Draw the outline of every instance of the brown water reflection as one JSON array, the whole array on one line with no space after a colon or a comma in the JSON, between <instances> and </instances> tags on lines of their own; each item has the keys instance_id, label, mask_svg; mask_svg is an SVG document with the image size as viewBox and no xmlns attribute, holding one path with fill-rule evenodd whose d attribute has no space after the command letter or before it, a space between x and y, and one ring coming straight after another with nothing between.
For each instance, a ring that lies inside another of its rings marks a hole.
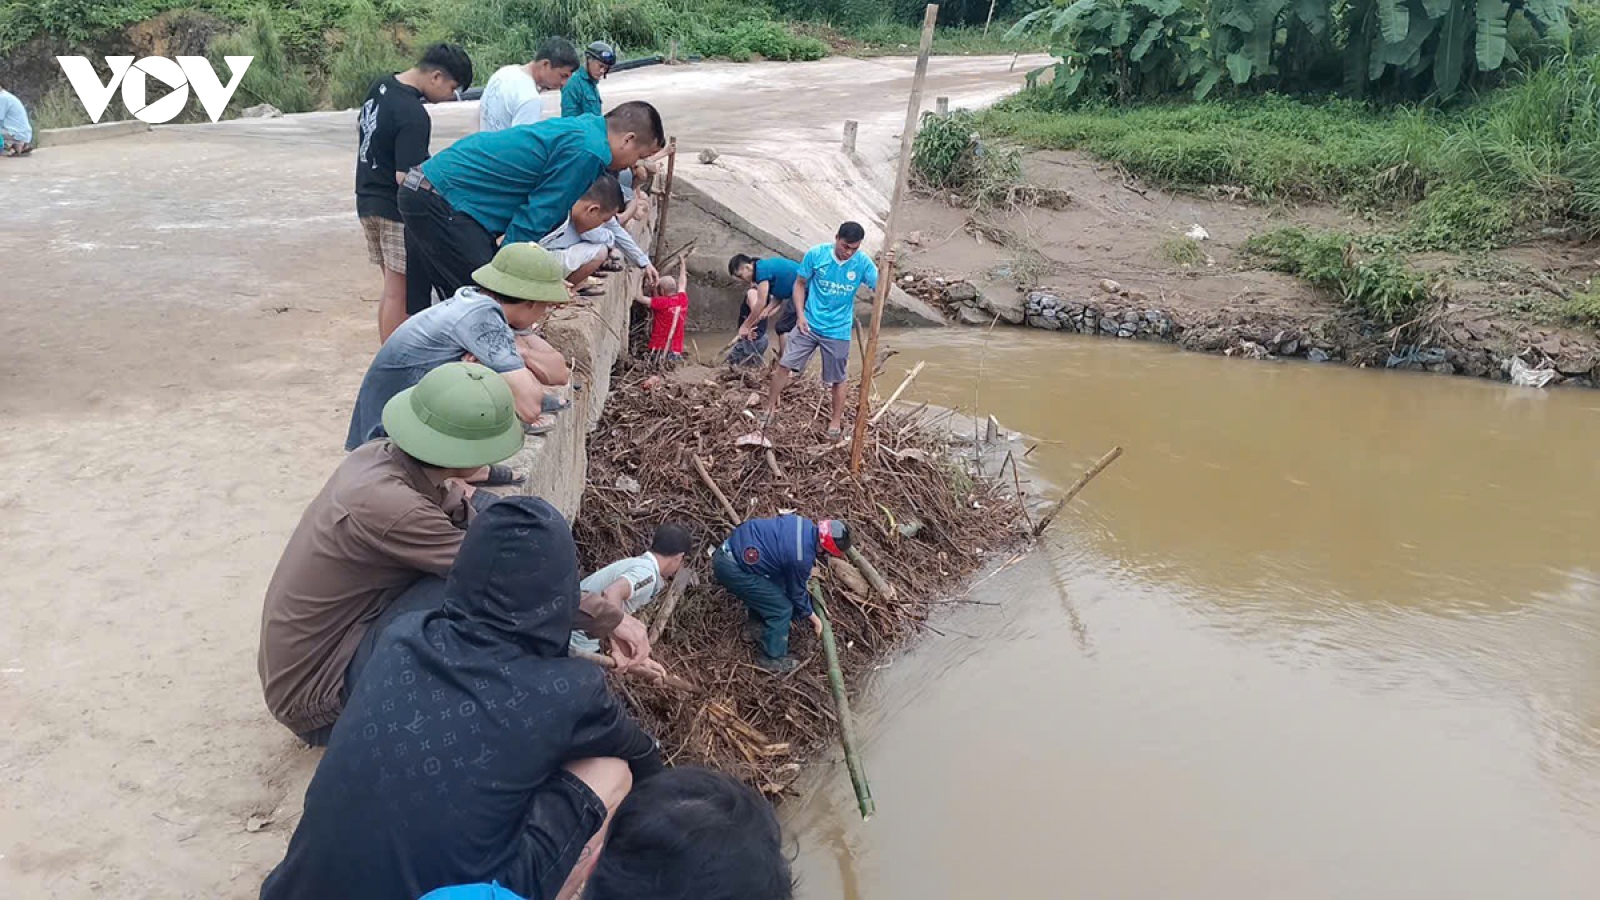
<instances>
[{"instance_id":1,"label":"brown water reflection","mask_svg":"<svg viewBox=\"0 0 1600 900\"><path fill-rule=\"evenodd\" d=\"M913 399L992 412L1009 427L1046 439L1031 456L1041 478L1066 483L1113 443L1128 449L1063 518L1047 551L985 583L973 596L1003 607L960 606L919 649L883 672L863 713L879 817L863 826L840 773L821 772L826 787L788 810L807 898L1068 897L1600 897L1600 393L1522 391L1490 383L1287 364L1253 364L1106 341L997 330L985 354L978 331L898 333L894 374L928 359Z\"/></svg>"}]
</instances>

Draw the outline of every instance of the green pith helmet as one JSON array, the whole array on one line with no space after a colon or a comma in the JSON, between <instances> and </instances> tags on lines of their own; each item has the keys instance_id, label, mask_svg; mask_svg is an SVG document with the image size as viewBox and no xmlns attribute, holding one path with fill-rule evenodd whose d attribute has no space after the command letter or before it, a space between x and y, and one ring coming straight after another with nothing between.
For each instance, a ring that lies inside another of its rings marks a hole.
<instances>
[{"instance_id":1,"label":"green pith helmet","mask_svg":"<svg viewBox=\"0 0 1600 900\"><path fill-rule=\"evenodd\" d=\"M517 242L505 244L489 263L475 270L472 277L475 283L507 299L556 304L570 303L572 298L567 288L561 261L547 249L535 243Z\"/></svg>"},{"instance_id":2,"label":"green pith helmet","mask_svg":"<svg viewBox=\"0 0 1600 900\"><path fill-rule=\"evenodd\" d=\"M511 390L501 375L478 363L448 363L427 373L418 383L394 396L384 407L381 423L391 440L404 452L426 464L442 468L476 468L501 461L515 454L523 445L524 429L516 414Z\"/></svg>"}]
</instances>

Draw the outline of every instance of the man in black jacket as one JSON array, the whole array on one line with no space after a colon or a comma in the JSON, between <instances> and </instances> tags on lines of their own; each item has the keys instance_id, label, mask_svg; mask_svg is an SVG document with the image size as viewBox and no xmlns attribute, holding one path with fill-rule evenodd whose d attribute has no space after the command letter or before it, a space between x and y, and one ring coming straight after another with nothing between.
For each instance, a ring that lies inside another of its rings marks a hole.
<instances>
[{"instance_id":1,"label":"man in black jacket","mask_svg":"<svg viewBox=\"0 0 1600 900\"><path fill-rule=\"evenodd\" d=\"M489 506L471 525L448 579L442 608L402 616L384 631L341 716L306 796L305 811L283 861L264 881L261 900L322 897L352 900L414 898L445 885L494 881L524 898L549 900L576 888L566 882L579 862L596 851L609 815L638 780L663 768L655 740L636 725L609 690L598 665L566 656L579 596L576 549L566 522L543 500L517 496Z\"/></svg>"}]
</instances>

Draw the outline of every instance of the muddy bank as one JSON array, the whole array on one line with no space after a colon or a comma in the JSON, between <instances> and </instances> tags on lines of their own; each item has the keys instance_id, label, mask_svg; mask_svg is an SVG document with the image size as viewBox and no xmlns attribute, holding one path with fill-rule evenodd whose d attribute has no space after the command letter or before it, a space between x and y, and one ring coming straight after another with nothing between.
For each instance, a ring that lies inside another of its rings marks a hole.
<instances>
[{"instance_id":1,"label":"muddy bank","mask_svg":"<svg viewBox=\"0 0 1600 900\"><path fill-rule=\"evenodd\" d=\"M1547 241L1465 259L1440 257L1426 261L1445 279L1444 299L1418 321L1400 330L1363 320L1333 296L1286 275L1257 269L1239 250L1250 235L1293 224L1360 230L1364 223L1331 208L1271 208L1162 192L1076 153L1031 154L1025 168L1028 181L1071 193L1065 208L976 213L927 196L912 201L917 227L901 251L911 274L899 286L943 309L949 318L967 325L1008 325L1115 338L1173 343L1186 349L1256 359L1286 358L1479 377L1533 384L1593 387L1600 383L1600 331L1561 324L1552 313L1557 300L1583 289L1600 270L1594 246Z\"/></svg>"}]
</instances>

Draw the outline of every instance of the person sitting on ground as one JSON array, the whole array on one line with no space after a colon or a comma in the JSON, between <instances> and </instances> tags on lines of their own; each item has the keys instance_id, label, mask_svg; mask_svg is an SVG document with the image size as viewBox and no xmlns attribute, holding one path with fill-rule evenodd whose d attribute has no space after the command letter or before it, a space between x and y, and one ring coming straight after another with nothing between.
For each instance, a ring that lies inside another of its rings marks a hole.
<instances>
[{"instance_id":1,"label":"person sitting on ground","mask_svg":"<svg viewBox=\"0 0 1600 900\"><path fill-rule=\"evenodd\" d=\"M472 522L448 577L441 608L402 616L384 631L333 732L305 796L304 812L282 861L262 883L261 900L415 898L440 887L490 881L531 900L574 896L583 873L579 863L595 855L613 813L632 788L664 768L655 740L637 725L609 689L601 666L568 656L568 642L579 607L577 551L567 523L544 500L518 496L493 503Z\"/></svg>"},{"instance_id":2,"label":"person sitting on ground","mask_svg":"<svg viewBox=\"0 0 1600 900\"><path fill-rule=\"evenodd\" d=\"M583 594L602 594L606 600L625 609L631 616L655 600L667 579L673 578L683 567L687 553L692 549L692 538L687 528L678 523L664 523L656 528L648 551L640 555L613 562L591 574L579 584ZM570 643L574 650L598 652L600 648L596 639L580 630L574 632Z\"/></svg>"},{"instance_id":3,"label":"person sitting on ground","mask_svg":"<svg viewBox=\"0 0 1600 900\"><path fill-rule=\"evenodd\" d=\"M400 189L399 207L406 224L408 310L414 314L431 305L435 293L446 298L471 282L471 274L493 257L500 243L535 242L560 226L572 206L603 172L624 170L660 148L665 141L660 114L648 103L633 101L621 104L604 118L585 116L544 120L538 123L467 135L408 174Z\"/></svg>"},{"instance_id":4,"label":"person sitting on ground","mask_svg":"<svg viewBox=\"0 0 1600 900\"><path fill-rule=\"evenodd\" d=\"M594 41L584 50L584 66L568 80L562 91L561 113L563 117L602 114L602 103L598 89L598 81L603 80L617 61L614 47L603 41Z\"/></svg>"},{"instance_id":5,"label":"person sitting on ground","mask_svg":"<svg viewBox=\"0 0 1600 900\"><path fill-rule=\"evenodd\" d=\"M480 98L479 130L483 132L499 131L512 126L532 124L545 118L541 92L560 91L578 66L579 62L576 48L564 38L550 37L538 46L533 61L522 65L506 65L495 71L487 83Z\"/></svg>"},{"instance_id":6,"label":"person sitting on ground","mask_svg":"<svg viewBox=\"0 0 1600 900\"><path fill-rule=\"evenodd\" d=\"M288 543L266 590L257 663L266 703L274 718L311 745L323 745L343 706L349 666L371 623L414 582L426 575L444 575L456 559L464 531L481 507L496 498L460 481L464 475L512 456L523 446L523 429L513 410L513 397L503 378L476 364L450 363L431 370L417 385L395 394L382 412L387 438L369 442L348 455L306 509ZM634 662L648 656L648 642L638 621L623 627L621 607L609 608L599 595L587 604L589 625L609 637Z\"/></svg>"},{"instance_id":7,"label":"person sitting on ground","mask_svg":"<svg viewBox=\"0 0 1600 900\"><path fill-rule=\"evenodd\" d=\"M794 261L781 257L756 258L743 254L735 254L728 262L729 275L749 285L739 311L740 326L737 341L729 354L729 362L735 365L758 365L764 357L767 346L766 332L769 320L773 320L773 333L777 336L780 359L785 348L787 336L794 328L797 320L793 298L793 290L799 267Z\"/></svg>"},{"instance_id":8,"label":"person sitting on ground","mask_svg":"<svg viewBox=\"0 0 1600 900\"><path fill-rule=\"evenodd\" d=\"M356 209L366 240L369 261L379 267L384 280L378 306L380 344L406 319L406 262L404 227L397 203L400 182L408 171L428 159L432 121L423 104L454 100L457 89L470 85L473 75L472 63L463 48L450 44L436 44L428 48L417 65L401 73L387 75L374 82L358 114L358 155L355 181Z\"/></svg>"},{"instance_id":9,"label":"person sitting on ground","mask_svg":"<svg viewBox=\"0 0 1600 900\"><path fill-rule=\"evenodd\" d=\"M11 157L23 156L32 152L33 130L26 110L20 99L0 85L0 155Z\"/></svg>"},{"instance_id":10,"label":"person sitting on ground","mask_svg":"<svg viewBox=\"0 0 1600 900\"><path fill-rule=\"evenodd\" d=\"M680 256L677 277L663 276L657 281L655 293L648 297L642 294L635 297L635 302L650 307L652 318L648 350L671 360L683 358L684 334L687 324L689 301L687 294L687 253Z\"/></svg>"},{"instance_id":11,"label":"person sitting on ground","mask_svg":"<svg viewBox=\"0 0 1600 900\"><path fill-rule=\"evenodd\" d=\"M850 531L843 520L812 521L798 515L786 514L774 518L750 519L736 528L712 556L713 572L718 582L745 604L748 618L744 636L759 646L757 665L766 671L782 674L797 668L799 662L787 655L791 620L808 620L817 634L821 635L821 621L813 609L807 586L819 549L840 558L850 549Z\"/></svg>"},{"instance_id":12,"label":"person sitting on ground","mask_svg":"<svg viewBox=\"0 0 1600 900\"><path fill-rule=\"evenodd\" d=\"M533 244L519 243L503 247L491 262L474 273L475 287L463 287L455 296L408 319L378 351L364 376L351 416L345 448L351 451L385 434L384 412L391 398L410 387L435 368L470 356L472 360L501 374L513 394L516 413L532 434L545 433L555 422L546 412L546 390L520 353L516 331L529 329L545 320L552 308L572 301L560 274L560 264L549 252ZM487 486L519 483L521 479L506 470L490 471Z\"/></svg>"},{"instance_id":13,"label":"person sitting on ground","mask_svg":"<svg viewBox=\"0 0 1600 900\"><path fill-rule=\"evenodd\" d=\"M793 289L796 323L770 383L763 424L771 424L782 393L793 375L802 374L813 354L822 351L822 382L830 387L831 405L827 434L831 439L841 436L850 343L857 291L877 287L878 269L869 256L857 253L866 233L857 222L846 222L841 224L833 243L816 246L806 254L799 265Z\"/></svg>"},{"instance_id":14,"label":"person sitting on ground","mask_svg":"<svg viewBox=\"0 0 1600 900\"><path fill-rule=\"evenodd\" d=\"M540 245L558 255L569 284L581 286L607 263L614 246L631 262L643 270L647 282L655 281L658 274L649 257L620 222L617 216L624 203L618 179L608 174L602 174L574 204L562 226L540 240Z\"/></svg>"},{"instance_id":15,"label":"person sitting on ground","mask_svg":"<svg viewBox=\"0 0 1600 900\"><path fill-rule=\"evenodd\" d=\"M726 774L699 767L679 767L664 772L636 786L618 807L597 856L578 867L589 870L582 897L588 900L792 900L794 885L778 821L771 804L757 791ZM519 900L494 884L444 888L425 895L421 900Z\"/></svg>"}]
</instances>

